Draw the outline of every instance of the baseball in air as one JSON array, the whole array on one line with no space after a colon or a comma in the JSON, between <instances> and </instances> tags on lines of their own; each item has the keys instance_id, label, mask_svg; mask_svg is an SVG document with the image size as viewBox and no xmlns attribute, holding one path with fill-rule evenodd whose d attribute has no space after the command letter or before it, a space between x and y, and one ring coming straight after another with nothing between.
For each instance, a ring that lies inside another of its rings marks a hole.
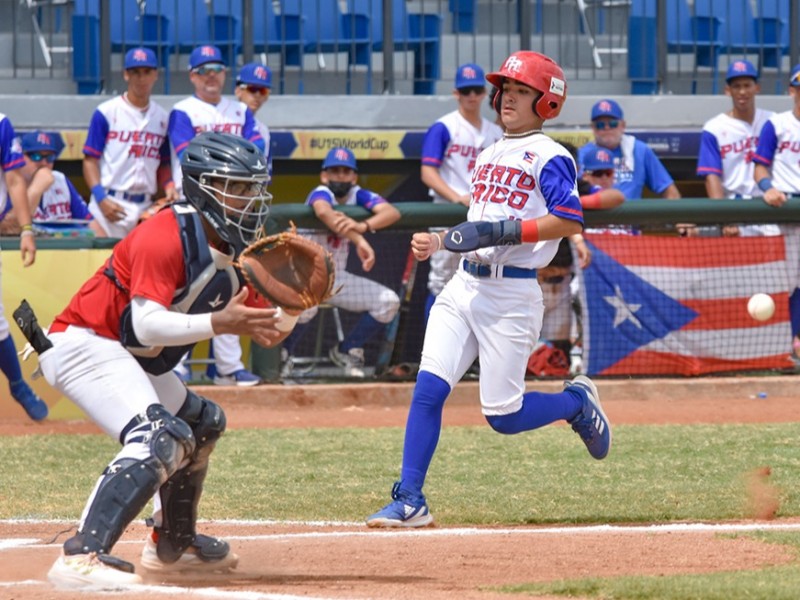
<instances>
[{"instance_id":1,"label":"baseball in air","mask_svg":"<svg viewBox=\"0 0 800 600\"><path fill-rule=\"evenodd\" d=\"M748 312L753 319L760 321L765 321L771 318L775 311L775 303L770 295L763 293L757 293L750 298L747 305Z\"/></svg>"}]
</instances>

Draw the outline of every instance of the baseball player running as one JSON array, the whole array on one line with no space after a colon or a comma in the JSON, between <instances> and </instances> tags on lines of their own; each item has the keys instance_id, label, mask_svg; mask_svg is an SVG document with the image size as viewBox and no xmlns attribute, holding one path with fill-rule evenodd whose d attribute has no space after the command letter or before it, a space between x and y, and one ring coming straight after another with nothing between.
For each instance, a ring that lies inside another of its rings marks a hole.
<instances>
[{"instance_id":1,"label":"baseball player running","mask_svg":"<svg viewBox=\"0 0 800 600\"><path fill-rule=\"evenodd\" d=\"M264 140L259 132L253 113L244 103L223 97L222 93L225 83L227 68L219 48L212 45L205 45L194 48L189 59L189 77L196 93L176 103L169 115L168 133L172 159L172 177L181 193L181 160L187 146L198 133L205 131L223 132L238 135L252 142L264 153ZM223 335L214 337L213 344L215 363L214 383L221 385L251 386L261 383L260 377L246 370L243 362L240 342L237 336ZM179 370L188 379L188 371L182 365Z\"/></svg>"},{"instance_id":2,"label":"baseball player running","mask_svg":"<svg viewBox=\"0 0 800 600\"><path fill-rule=\"evenodd\" d=\"M169 167L169 146L167 140L167 112L151 99L151 93L158 77L157 60L153 50L135 47L126 53L123 76L129 87L126 92L99 105L92 117L84 147L83 175L93 195L88 209L105 232L111 237L124 238L136 225L151 205L160 182L169 201L177 198Z\"/></svg>"},{"instance_id":3,"label":"baseball player running","mask_svg":"<svg viewBox=\"0 0 800 600\"><path fill-rule=\"evenodd\" d=\"M269 203L267 166L261 148L231 134L203 133L189 144L182 156L185 202L178 202L142 223L117 245L108 261L86 282L48 329L52 348L41 353L39 363L48 382L76 404L123 447L100 476L84 510L77 533L63 544L63 553L49 571L48 578L58 588L116 587L142 582L132 564L110 554L121 533L154 495L154 528L142 551L141 566L153 571L226 570L236 567L238 559L225 541L196 533L197 509L212 450L227 426L225 416L219 405L190 391L171 369L193 344L219 333L248 334L267 348L284 339L298 318L276 309L247 306L248 289L242 285L231 263L263 227Z\"/></svg>"},{"instance_id":4,"label":"baseball player running","mask_svg":"<svg viewBox=\"0 0 800 600\"><path fill-rule=\"evenodd\" d=\"M400 478L392 489L392 502L365 520L370 527L421 527L434 522L422 489L440 435L443 405L452 388L479 355L481 364L480 395L482 411L490 426L499 433L514 434L535 429L562 419L568 420L595 459L605 459L611 446L611 427L601 407L594 382L582 375L567 383L561 393L525 392L525 369L542 325L543 301L536 270L549 264L562 238L581 231L583 216L577 190L575 165L567 150L541 132L544 121L557 117L566 99L566 84L561 68L546 55L522 50L508 57L499 71L485 78L499 90L493 103L506 129L505 137L479 154L472 176L468 221L443 234L424 232L413 234L412 247L417 260L425 260L442 247L462 253L459 269L433 304L426 331L421 362L407 421Z\"/></svg>"}]
</instances>

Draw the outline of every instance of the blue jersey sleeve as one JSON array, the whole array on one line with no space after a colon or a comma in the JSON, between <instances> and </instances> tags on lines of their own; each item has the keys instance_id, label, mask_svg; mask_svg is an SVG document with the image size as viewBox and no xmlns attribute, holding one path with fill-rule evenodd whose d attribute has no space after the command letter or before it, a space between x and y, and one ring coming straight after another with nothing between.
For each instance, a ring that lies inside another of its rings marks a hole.
<instances>
[{"instance_id":1,"label":"blue jersey sleeve","mask_svg":"<svg viewBox=\"0 0 800 600\"><path fill-rule=\"evenodd\" d=\"M759 135L759 139L757 148L752 158L753 162L760 164L767 167L771 167L777 146L777 138L773 122L768 120L764 125Z\"/></svg>"},{"instance_id":2,"label":"blue jersey sleeve","mask_svg":"<svg viewBox=\"0 0 800 600\"><path fill-rule=\"evenodd\" d=\"M650 147L642 142L637 141L643 148L643 156L646 180L646 185L656 193L661 193L673 184L673 180L666 169Z\"/></svg>"},{"instance_id":3,"label":"blue jersey sleeve","mask_svg":"<svg viewBox=\"0 0 800 600\"><path fill-rule=\"evenodd\" d=\"M241 136L250 141L259 148L262 153L266 153L265 142L256 124L252 111L248 108L245 114L245 120Z\"/></svg>"},{"instance_id":4,"label":"blue jersey sleeve","mask_svg":"<svg viewBox=\"0 0 800 600\"><path fill-rule=\"evenodd\" d=\"M176 154L180 158L184 150L195 136L194 128L189 117L185 112L178 110L172 110L169 116L168 131L168 136L170 143Z\"/></svg>"},{"instance_id":5,"label":"blue jersey sleeve","mask_svg":"<svg viewBox=\"0 0 800 600\"><path fill-rule=\"evenodd\" d=\"M16 134L9 118L5 118L0 121L0 166L4 172L20 168L24 165L24 159L18 142L15 142Z\"/></svg>"},{"instance_id":6,"label":"blue jersey sleeve","mask_svg":"<svg viewBox=\"0 0 800 600\"><path fill-rule=\"evenodd\" d=\"M324 201L331 205L334 205L334 197L332 192L326 188L322 186L314 189L309 195L305 203L309 206L313 206L314 203L318 201Z\"/></svg>"},{"instance_id":7,"label":"blue jersey sleeve","mask_svg":"<svg viewBox=\"0 0 800 600\"><path fill-rule=\"evenodd\" d=\"M547 204L548 211L555 216L576 221L583 224L583 212L576 189L576 171L573 163L569 158L562 156L555 156L545 164L540 175L539 185Z\"/></svg>"},{"instance_id":8,"label":"blue jersey sleeve","mask_svg":"<svg viewBox=\"0 0 800 600\"><path fill-rule=\"evenodd\" d=\"M722 175L722 162L718 142L716 137L708 131L703 131L701 134L696 174L702 177L709 175Z\"/></svg>"},{"instance_id":9,"label":"blue jersey sleeve","mask_svg":"<svg viewBox=\"0 0 800 600\"><path fill-rule=\"evenodd\" d=\"M109 124L104 114L98 110L95 110L91 119L87 135L87 138L83 148L83 155L90 156L96 158L100 158L103 153L109 131Z\"/></svg>"},{"instance_id":10,"label":"blue jersey sleeve","mask_svg":"<svg viewBox=\"0 0 800 600\"><path fill-rule=\"evenodd\" d=\"M356 195L356 204L370 211L377 205L387 201L377 193L362 188L357 190Z\"/></svg>"},{"instance_id":11,"label":"blue jersey sleeve","mask_svg":"<svg viewBox=\"0 0 800 600\"><path fill-rule=\"evenodd\" d=\"M88 210L87 204L79 194L70 180L66 178L66 182L69 189L70 197L70 209L72 218L79 219L87 219L91 221L92 217Z\"/></svg>"},{"instance_id":12,"label":"blue jersey sleeve","mask_svg":"<svg viewBox=\"0 0 800 600\"><path fill-rule=\"evenodd\" d=\"M421 155L422 165L431 166L437 168L441 167L443 162L446 150L451 140L450 133L446 126L440 122L436 122L428 130L423 140L422 151Z\"/></svg>"}]
</instances>

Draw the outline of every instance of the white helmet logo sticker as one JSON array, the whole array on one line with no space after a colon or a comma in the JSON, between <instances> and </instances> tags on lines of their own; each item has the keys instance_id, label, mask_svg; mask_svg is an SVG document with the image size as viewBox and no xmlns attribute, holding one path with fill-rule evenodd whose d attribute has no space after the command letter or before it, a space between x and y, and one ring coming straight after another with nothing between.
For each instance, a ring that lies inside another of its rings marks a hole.
<instances>
[{"instance_id":1,"label":"white helmet logo sticker","mask_svg":"<svg viewBox=\"0 0 800 600\"><path fill-rule=\"evenodd\" d=\"M564 96L565 90L565 83L563 80L553 77L552 76L550 83L550 92L560 96Z\"/></svg>"},{"instance_id":2,"label":"white helmet logo sticker","mask_svg":"<svg viewBox=\"0 0 800 600\"><path fill-rule=\"evenodd\" d=\"M511 55L507 60L504 66L505 69L511 72L518 72L521 68L523 64L521 60L517 56Z\"/></svg>"}]
</instances>

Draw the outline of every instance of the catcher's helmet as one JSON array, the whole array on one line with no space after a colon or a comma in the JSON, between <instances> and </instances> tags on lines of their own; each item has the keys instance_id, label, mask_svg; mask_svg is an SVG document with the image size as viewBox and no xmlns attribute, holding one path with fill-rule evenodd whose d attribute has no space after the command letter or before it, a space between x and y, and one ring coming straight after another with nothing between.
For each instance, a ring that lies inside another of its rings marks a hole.
<instances>
[{"instance_id":1,"label":"catcher's helmet","mask_svg":"<svg viewBox=\"0 0 800 600\"><path fill-rule=\"evenodd\" d=\"M204 132L195 137L188 145L181 158L183 178L183 190L186 198L210 223L223 240L231 244L239 251L261 236L272 196L267 191L269 176L266 158L260 149L251 142L233 134L212 132Z\"/></svg>"},{"instance_id":2,"label":"catcher's helmet","mask_svg":"<svg viewBox=\"0 0 800 600\"><path fill-rule=\"evenodd\" d=\"M501 108L503 79L512 79L528 86L540 92L540 96L533 102L533 110L540 118L547 120L557 117L567 97L567 86L563 71L557 63L545 55L531 51L518 51L508 57L499 71L488 74L485 78L499 90L494 97L493 106L499 114Z\"/></svg>"}]
</instances>

